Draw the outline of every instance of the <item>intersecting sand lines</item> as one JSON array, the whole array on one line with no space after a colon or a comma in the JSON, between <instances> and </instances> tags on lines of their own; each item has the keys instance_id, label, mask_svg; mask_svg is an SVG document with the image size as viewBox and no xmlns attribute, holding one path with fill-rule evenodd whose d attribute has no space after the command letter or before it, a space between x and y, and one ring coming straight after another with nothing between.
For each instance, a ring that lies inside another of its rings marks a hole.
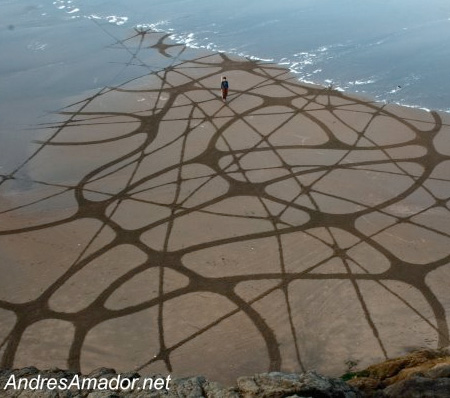
<instances>
[{"instance_id":1,"label":"intersecting sand lines","mask_svg":"<svg viewBox=\"0 0 450 398\"><path fill-rule=\"evenodd\" d=\"M0 244L4 276L0 282L0 351L3 367L30 365L68 367L87 371L103 365L123 370L134 368L144 373L173 372L179 375L197 373L228 382L238 375L269 370L297 371L312 368L331 373L343 372L346 359L362 360L361 364L402 353L412 347L442 347L449 344L448 322L450 298L447 292L450 264L450 138L448 116L375 103L320 87L301 84L285 70L275 65L185 49L158 32L138 31L126 40L115 39L112 47L130 54L125 67L140 65L146 73L116 87L105 87L90 97L61 109L62 123L41 125L43 138L36 145L36 151L0 183ZM231 83L230 102L222 103L216 86L225 73ZM162 56L168 66L158 71L144 61Z\"/></svg>"}]
</instances>

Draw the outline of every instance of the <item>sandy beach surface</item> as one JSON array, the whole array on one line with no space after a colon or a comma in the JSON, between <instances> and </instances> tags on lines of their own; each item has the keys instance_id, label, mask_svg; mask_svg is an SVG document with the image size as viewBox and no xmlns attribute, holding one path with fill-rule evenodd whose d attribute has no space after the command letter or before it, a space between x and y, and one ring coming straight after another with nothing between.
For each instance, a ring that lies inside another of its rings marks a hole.
<instances>
[{"instance_id":1,"label":"sandy beach surface","mask_svg":"<svg viewBox=\"0 0 450 398\"><path fill-rule=\"evenodd\" d=\"M142 66L142 74L120 85L80 94L60 111L58 120L39 125L39 139L31 145L30 154L10 173L0 175L0 358L2 367L36 366L69 368L88 372L103 365L122 371L135 369L144 374L160 372L179 376L199 374L228 383L240 375L271 370L296 371L314 369L334 376L345 372L349 360L362 366L421 347L444 347L449 345L450 296L447 289L450 275L450 115L372 102L324 87L300 84L289 72L278 66L200 50L194 52L158 33L137 30L133 36L114 44L129 56L129 65ZM169 66L159 71L145 68L148 57L160 57ZM224 74L230 82L230 95L224 104L218 88Z\"/></svg>"}]
</instances>

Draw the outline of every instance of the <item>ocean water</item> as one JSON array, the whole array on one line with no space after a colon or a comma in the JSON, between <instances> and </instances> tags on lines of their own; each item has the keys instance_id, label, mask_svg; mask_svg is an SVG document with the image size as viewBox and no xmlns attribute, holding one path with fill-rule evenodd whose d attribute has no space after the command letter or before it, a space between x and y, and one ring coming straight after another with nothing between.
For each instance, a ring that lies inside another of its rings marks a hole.
<instances>
[{"instance_id":1,"label":"ocean water","mask_svg":"<svg viewBox=\"0 0 450 398\"><path fill-rule=\"evenodd\" d=\"M393 102L415 107L450 111L450 2L446 0L430 0L426 2L417 0L256 0L220 2L213 0L87 0L0 0L0 173L9 168L21 154L21 142L31 139L25 130L45 114L58 109L63 98L110 84L118 84L138 70L121 68L119 52L105 51L116 38L126 38L135 27L151 28L170 33L174 40L188 45L247 56L279 63L291 69L300 80L333 86L337 89L360 94L380 101Z\"/></svg>"}]
</instances>

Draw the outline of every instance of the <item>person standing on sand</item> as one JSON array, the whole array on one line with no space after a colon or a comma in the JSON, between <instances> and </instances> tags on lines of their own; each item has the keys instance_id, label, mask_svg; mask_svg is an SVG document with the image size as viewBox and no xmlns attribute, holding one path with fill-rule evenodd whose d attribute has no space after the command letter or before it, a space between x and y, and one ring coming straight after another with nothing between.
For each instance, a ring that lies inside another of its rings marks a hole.
<instances>
[{"instance_id":1,"label":"person standing on sand","mask_svg":"<svg viewBox=\"0 0 450 398\"><path fill-rule=\"evenodd\" d=\"M227 99L229 85L226 77L222 77L221 86L222 97L223 101L226 101L226 97Z\"/></svg>"}]
</instances>

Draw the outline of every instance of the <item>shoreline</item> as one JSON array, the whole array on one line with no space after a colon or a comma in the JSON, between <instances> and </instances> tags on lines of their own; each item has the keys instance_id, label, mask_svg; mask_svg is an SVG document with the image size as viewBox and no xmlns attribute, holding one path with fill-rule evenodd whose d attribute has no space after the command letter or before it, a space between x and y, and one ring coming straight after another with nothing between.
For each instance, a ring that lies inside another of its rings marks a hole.
<instances>
[{"instance_id":1,"label":"shoreline","mask_svg":"<svg viewBox=\"0 0 450 398\"><path fill-rule=\"evenodd\" d=\"M161 33L168 34L171 40L178 44L184 45L195 50L204 50L216 53L222 53L234 57L238 57L246 59L250 61L255 61L279 66L288 70L295 76L301 75L301 72L292 67L299 63L292 61L286 62L286 58L282 58L277 61L273 58L265 58L245 53L233 51L233 50L220 49L218 45L212 43L202 44L195 42L194 33L177 33L172 29L166 30L159 28L161 21L160 22L147 24L139 24L134 27L135 29L148 28L156 32ZM302 84L311 85L326 88L330 86L334 86L336 90L350 96L354 96L374 101L378 103L387 105L392 104L412 109L423 110L429 112L435 111L443 113L450 113L450 108L444 109L427 107L422 105L418 105L407 102L402 102L391 100L387 98L392 92L385 92L386 98L376 98L371 92L360 91L352 91L350 87L343 88L328 78L325 78L321 81L310 80L306 75L297 79ZM353 82L355 85L359 82Z\"/></svg>"}]
</instances>

